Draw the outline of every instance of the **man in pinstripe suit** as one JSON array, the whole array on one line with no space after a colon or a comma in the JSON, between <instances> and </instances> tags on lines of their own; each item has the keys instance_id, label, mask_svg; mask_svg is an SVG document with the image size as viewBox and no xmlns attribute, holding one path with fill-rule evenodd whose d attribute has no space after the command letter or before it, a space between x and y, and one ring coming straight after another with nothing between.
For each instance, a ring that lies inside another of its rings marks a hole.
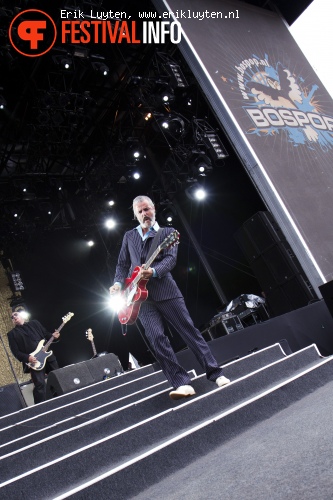
<instances>
[{"instance_id":1,"label":"man in pinstripe suit","mask_svg":"<svg viewBox=\"0 0 333 500\"><path fill-rule=\"evenodd\" d=\"M140 276L145 279L149 279L147 285L148 299L141 304L139 317L154 353L166 377L174 389L169 394L172 400L194 395L195 391L191 384L191 380L186 370L180 366L168 338L164 333L163 318L175 328L192 351L206 372L207 378L221 387L230 382L223 374L223 370L218 365L201 333L195 327L185 304L184 299L170 272L176 264L177 254L177 245L161 251L153 262L153 267L146 269L142 267L145 262L154 237L159 228L156 218L155 206L148 196L138 196L133 201L133 207L134 215L139 222L139 226L125 233L119 256L115 275L114 284L110 289L111 294L120 292L126 278L131 275L135 267L141 267ZM175 229L168 227L162 229L159 239L159 244Z\"/></svg>"}]
</instances>

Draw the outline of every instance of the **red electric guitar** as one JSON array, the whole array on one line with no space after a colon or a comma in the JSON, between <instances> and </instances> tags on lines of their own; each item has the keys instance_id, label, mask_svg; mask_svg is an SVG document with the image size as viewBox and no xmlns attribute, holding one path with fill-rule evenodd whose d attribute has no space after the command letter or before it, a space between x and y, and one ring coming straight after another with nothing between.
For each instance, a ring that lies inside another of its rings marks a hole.
<instances>
[{"instance_id":1,"label":"red electric guitar","mask_svg":"<svg viewBox=\"0 0 333 500\"><path fill-rule=\"evenodd\" d=\"M138 265L134 270L131 277L125 280L125 287L121 294L125 302L125 306L120 310L118 312L118 317L121 324L133 324L136 320L140 310L141 304L143 302L148 298L148 290L146 289L146 285L149 280L148 279L144 279L139 276L140 268ZM179 232L175 230L167 236L164 241L160 244L147 262L143 265L144 269L148 269L161 250L171 247L179 243Z\"/></svg>"}]
</instances>

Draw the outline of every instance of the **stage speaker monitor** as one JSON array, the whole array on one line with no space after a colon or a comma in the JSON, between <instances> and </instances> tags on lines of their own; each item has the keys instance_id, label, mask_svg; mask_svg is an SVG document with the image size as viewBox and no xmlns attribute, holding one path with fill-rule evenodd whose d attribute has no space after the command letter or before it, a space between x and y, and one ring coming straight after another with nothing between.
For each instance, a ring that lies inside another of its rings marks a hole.
<instances>
[{"instance_id":1,"label":"stage speaker monitor","mask_svg":"<svg viewBox=\"0 0 333 500\"><path fill-rule=\"evenodd\" d=\"M85 363L90 373L94 383L99 382L105 379L111 378L124 372L118 357L112 353L106 353L105 355L101 355L93 359L86 361Z\"/></svg>"},{"instance_id":2,"label":"stage speaker monitor","mask_svg":"<svg viewBox=\"0 0 333 500\"><path fill-rule=\"evenodd\" d=\"M262 211L257 213L247 220L243 225L234 235L235 239L250 263L265 251L269 249L273 245L285 241L285 236L273 217L269 212Z\"/></svg>"},{"instance_id":3,"label":"stage speaker monitor","mask_svg":"<svg viewBox=\"0 0 333 500\"><path fill-rule=\"evenodd\" d=\"M302 276L305 284L307 281L303 271L296 258L284 245L276 244L264 252L254 260L251 264L252 269L263 290L265 291L278 285L283 285L294 277L297 276ZM316 297L310 294L309 300ZM309 284L305 286L309 289Z\"/></svg>"},{"instance_id":4,"label":"stage speaker monitor","mask_svg":"<svg viewBox=\"0 0 333 500\"><path fill-rule=\"evenodd\" d=\"M73 365L71 365L52 371L48 374L46 390L46 399L50 399L57 396L69 393L81 388L86 387L94 383L94 380L85 362L81 362Z\"/></svg>"},{"instance_id":5,"label":"stage speaker monitor","mask_svg":"<svg viewBox=\"0 0 333 500\"><path fill-rule=\"evenodd\" d=\"M324 301L332 317L333 317L333 281L326 282L328 283L323 284L318 287L320 291Z\"/></svg>"},{"instance_id":6,"label":"stage speaker monitor","mask_svg":"<svg viewBox=\"0 0 333 500\"><path fill-rule=\"evenodd\" d=\"M308 304L317 299L316 295L309 282L306 281L302 275L299 274L294 276L283 284L272 288L266 291L267 303L270 311L273 316L280 315L308 305Z\"/></svg>"},{"instance_id":7,"label":"stage speaker monitor","mask_svg":"<svg viewBox=\"0 0 333 500\"><path fill-rule=\"evenodd\" d=\"M22 409L26 407L23 397L20 393L20 388L14 383L1 387L0 388L0 416L4 416Z\"/></svg>"}]
</instances>

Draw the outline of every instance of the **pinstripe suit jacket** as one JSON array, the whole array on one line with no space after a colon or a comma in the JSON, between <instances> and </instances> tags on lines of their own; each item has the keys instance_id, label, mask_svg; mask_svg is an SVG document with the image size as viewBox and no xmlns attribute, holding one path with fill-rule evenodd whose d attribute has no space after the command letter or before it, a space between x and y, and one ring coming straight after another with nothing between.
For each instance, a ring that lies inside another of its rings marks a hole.
<instances>
[{"instance_id":1,"label":"pinstripe suit jacket","mask_svg":"<svg viewBox=\"0 0 333 500\"><path fill-rule=\"evenodd\" d=\"M178 297L183 297L171 274L171 270L176 266L178 246L176 245L170 248L162 250L151 265L156 269L157 277L151 278L148 282L146 287L148 291L148 300L160 301ZM125 233L118 259L114 281L119 282L123 284L126 278L131 276L135 267L144 264L153 240L155 234L153 234L143 241L137 229L133 229ZM160 244L174 229L169 227L165 227L158 236Z\"/></svg>"}]
</instances>

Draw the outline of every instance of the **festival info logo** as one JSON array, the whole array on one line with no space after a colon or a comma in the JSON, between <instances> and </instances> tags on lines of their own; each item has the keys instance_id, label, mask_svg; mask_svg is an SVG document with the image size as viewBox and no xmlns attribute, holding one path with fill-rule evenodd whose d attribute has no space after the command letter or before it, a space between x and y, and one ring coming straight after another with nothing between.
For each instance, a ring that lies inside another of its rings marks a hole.
<instances>
[{"instance_id":1,"label":"festival info logo","mask_svg":"<svg viewBox=\"0 0 333 500\"><path fill-rule=\"evenodd\" d=\"M9 38L12 45L16 51L25 56L32 57L41 56L50 50L53 46L56 40L57 33L55 23L49 15L42 11L33 9L30 9L20 12L12 21L9 28Z\"/></svg>"},{"instance_id":2,"label":"festival info logo","mask_svg":"<svg viewBox=\"0 0 333 500\"><path fill-rule=\"evenodd\" d=\"M302 78L294 75L290 70L279 62L274 67L268 61L268 57L266 54L264 60L254 56L250 59L243 60L241 64L236 66L238 86L244 100L249 102L242 107L254 125L246 133L265 137L285 134L289 142L296 146L304 145L311 149L318 145L324 152L333 148L333 117L323 114L320 109L320 105L314 94L319 87L315 85L310 89L305 86Z\"/></svg>"}]
</instances>

